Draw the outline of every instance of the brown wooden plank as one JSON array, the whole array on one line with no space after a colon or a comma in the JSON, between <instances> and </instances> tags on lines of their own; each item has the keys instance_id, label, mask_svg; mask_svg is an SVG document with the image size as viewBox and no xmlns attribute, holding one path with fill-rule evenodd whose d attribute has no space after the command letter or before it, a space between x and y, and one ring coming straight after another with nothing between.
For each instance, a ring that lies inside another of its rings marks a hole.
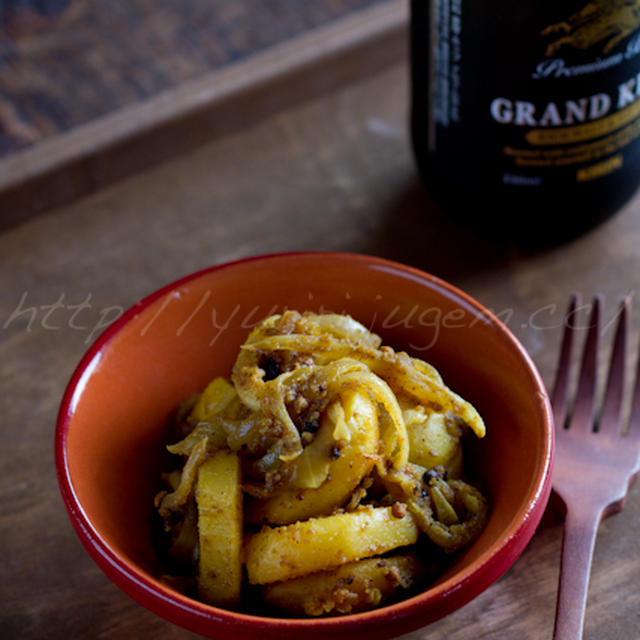
<instances>
[{"instance_id":1,"label":"brown wooden plank","mask_svg":"<svg viewBox=\"0 0 640 640\"><path fill-rule=\"evenodd\" d=\"M9 226L35 213L69 201L140 169L190 149L216 137L250 125L266 115L372 73L406 55L406 4L401 0L391 0L317 29L218 71L214 71L155 96L53 137L0 161L0 226Z\"/></svg>"},{"instance_id":2,"label":"brown wooden plank","mask_svg":"<svg viewBox=\"0 0 640 640\"><path fill-rule=\"evenodd\" d=\"M309 31L388 1L384 0L318 0L306 3L295 0L182 0L178 3L164 0L1 0L0 6L0 157L6 155L120 109L140 102L214 70L220 70Z\"/></svg>"}]
</instances>

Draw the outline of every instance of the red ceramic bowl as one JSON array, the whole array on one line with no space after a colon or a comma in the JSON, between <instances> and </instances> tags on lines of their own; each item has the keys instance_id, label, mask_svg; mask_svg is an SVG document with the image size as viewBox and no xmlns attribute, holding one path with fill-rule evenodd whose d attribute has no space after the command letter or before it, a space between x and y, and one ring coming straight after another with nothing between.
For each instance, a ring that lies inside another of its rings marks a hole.
<instances>
[{"instance_id":1,"label":"red ceramic bowl","mask_svg":"<svg viewBox=\"0 0 640 640\"><path fill-rule=\"evenodd\" d=\"M55 439L57 473L61 491L77 534L96 563L125 592L156 613L195 632L215 638L376 638L396 636L434 621L461 606L488 587L516 560L536 530L549 496L553 445L552 418L545 388L529 356L504 325L472 298L441 280L412 268L368 256L324 253L300 253L259 257L210 268L182 279L154 293L129 310L100 337L81 361L67 388L58 417ZM184 596L158 579L160 565L150 542L149 517L163 457L166 417L182 399L203 388L214 375L228 375L240 346L252 326L265 317L284 309L347 312L382 336L385 343L428 360L438 368L448 385L475 405L485 419L489 435L473 444L475 453L467 457L486 488L491 508L489 523L477 541L457 557L445 574L427 590L406 600L365 613L318 619L294 619L262 617L215 608Z\"/></svg>"}]
</instances>

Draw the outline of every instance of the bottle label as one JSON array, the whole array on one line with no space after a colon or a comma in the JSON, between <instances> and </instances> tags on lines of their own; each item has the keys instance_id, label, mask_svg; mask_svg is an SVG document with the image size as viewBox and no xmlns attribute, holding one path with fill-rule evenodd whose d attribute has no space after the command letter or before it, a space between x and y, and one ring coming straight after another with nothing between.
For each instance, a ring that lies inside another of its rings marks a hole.
<instances>
[{"instance_id":1,"label":"bottle label","mask_svg":"<svg viewBox=\"0 0 640 640\"><path fill-rule=\"evenodd\" d=\"M431 0L429 59L430 65L429 146L432 151L461 154L461 149L483 148L490 157L483 163L458 157L461 169L475 171L480 182L488 180L528 188L546 184L590 181L634 167L640 181L640 0L577 0L560 3L548 0L526 3L495 1L490 12L485 4L467 0Z\"/></svg>"}]
</instances>

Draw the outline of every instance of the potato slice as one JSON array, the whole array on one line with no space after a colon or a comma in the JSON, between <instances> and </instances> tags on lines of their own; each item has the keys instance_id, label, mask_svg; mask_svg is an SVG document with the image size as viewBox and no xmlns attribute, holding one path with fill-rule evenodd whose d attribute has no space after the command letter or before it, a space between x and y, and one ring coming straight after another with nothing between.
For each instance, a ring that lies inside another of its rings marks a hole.
<instances>
[{"instance_id":1,"label":"potato slice","mask_svg":"<svg viewBox=\"0 0 640 640\"><path fill-rule=\"evenodd\" d=\"M256 500L247 506L246 517L248 521L276 524L288 524L314 516L329 515L335 508L343 505L361 481L373 468L378 446L378 423L376 406L367 393L348 389L337 402L329 407L314 441L307 446L295 463L300 467L303 461L312 455L327 461L327 476L318 488L286 489L265 500ZM313 467L319 466L316 462Z\"/></svg>"},{"instance_id":2,"label":"potato slice","mask_svg":"<svg viewBox=\"0 0 640 640\"><path fill-rule=\"evenodd\" d=\"M245 556L249 583L262 584L286 580L383 553L395 548L416 543L418 536L418 529L412 517L407 514L402 517L394 517L391 507L362 507L356 511L303 521L271 529L265 527L261 532L248 536L245 542Z\"/></svg>"},{"instance_id":3,"label":"potato slice","mask_svg":"<svg viewBox=\"0 0 640 640\"><path fill-rule=\"evenodd\" d=\"M216 377L210 382L202 393L194 407L190 415L191 419L197 422L206 421L212 416L224 410L236 396L235 390L229 381L223 377Z\"/></svg>"},{"instance_id":4,"label":"potato slice","mask_svg":"<svg viewBox=\"0 0 640 640\"><path fill-rule=\"evenodd\" d=\"M346 564L332 570L324 571L282 582L268 584L263 587L263 594L265 601L279 609L295 616L316 616L332 613L355 613L373 608L381 604L401 588L406 589L410 588L423 572L423 568L415 553L385 558L371 558Z\"/></svg>"},{"instance_id":5,"label":"potato slice","mask_svg":"<svg viewBox=\"0 0 640 640\"><path fill-rule=\"evenodd\" d=\"M242 499L240 469L240 461L236 454L227 450L221 450L215 453L200 466L196 488L196 499L198 510L199 547L198 586L201 597L211 604L227 607L233 607L238 605L240 598L242 571L241 561L242 541Z\"/></svg>"},{"instance_id":6,"label":"potato slice","mask_svg":"<svg viewBox=\"0 0 640 640\"><path fill-rule=\"evenodd\" d=\"M414 408L405 409L403 413L410 444L409 461L428 469L441 465L458 475L461 464L461 452L460 435L447 426L447 419L452 420L444 414L435 412L428 414L423 407L418 405Z\"/></svg>"}]
</instances>

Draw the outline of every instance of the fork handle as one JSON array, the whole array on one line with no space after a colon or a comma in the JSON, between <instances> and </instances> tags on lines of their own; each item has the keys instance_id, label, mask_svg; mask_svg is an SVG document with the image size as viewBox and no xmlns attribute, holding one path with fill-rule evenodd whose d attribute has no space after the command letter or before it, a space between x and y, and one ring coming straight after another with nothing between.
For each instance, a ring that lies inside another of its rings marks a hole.
<instances>
[{"instance_id":1,"label":"fork handle","mask_svg":"<svg viewBox=\"0 0 640 640\"><path fill-rule=\"evenodd\" d=\"M559 583L553 640L581 640L583 635L583 627L592 559L597 531L601 518L601 511L591 508L568 509L565 518Z\"/></svg>"}]
</instances>

